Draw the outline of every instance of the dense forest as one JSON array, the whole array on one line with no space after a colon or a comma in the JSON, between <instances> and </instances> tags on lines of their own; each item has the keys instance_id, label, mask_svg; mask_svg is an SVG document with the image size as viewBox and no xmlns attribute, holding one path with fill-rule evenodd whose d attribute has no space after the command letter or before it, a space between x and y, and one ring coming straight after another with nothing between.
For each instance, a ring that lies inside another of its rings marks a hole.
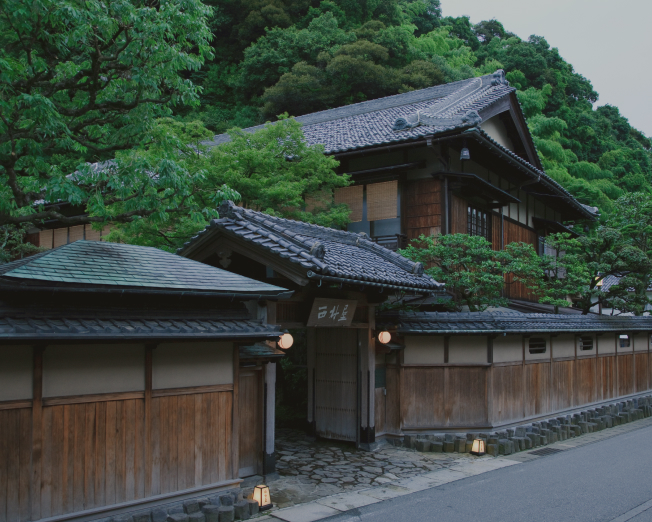
<instances>
[{"instance_id":1,"label":"dense forest","mask_svg":"<svg viewBox=\"0 0 652 522\"><path fill-rule=\"evenodd\" d=\"M649 191L652 177L651 140L628 123L615 106L592 107L599 98L590 81L579 74L540 35L523 40L508 31L497 19L472 25L468 18L442 17L440 0L218 0L207 0L214 9L210 23L214 55L199 72L188 75L202 89L200 106L177 113L184 120L200 119L211 130L219 134L234 126L242 128L266 122L285 112L293 116L490 73L503 67L512 86L516 87L546 171L584 203L599 207L605 214L612 210L614 201L626 192Z\"/></svg>"}]
</instances>

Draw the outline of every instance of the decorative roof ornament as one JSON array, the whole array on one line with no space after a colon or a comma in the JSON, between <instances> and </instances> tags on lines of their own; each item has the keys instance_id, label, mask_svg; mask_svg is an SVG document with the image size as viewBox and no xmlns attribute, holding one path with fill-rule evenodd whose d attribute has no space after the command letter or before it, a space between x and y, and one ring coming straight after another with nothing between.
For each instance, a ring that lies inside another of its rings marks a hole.
<instances>
[{"instance_id":1,"label":"decorative roof ornament","mask_svg":"<svg viewBox=\"0 0 652 522\"><path fill-rule=\"evenodd\" d=\"M491 84L493 86L498 86L500 85L509 86L509 82L506 80L505 71L502 69L500 69L493 73L493 78Z\"/></svg>"},{"instance_id":2,"label":"decorative roof ornament","mask_svg":"<svg viewBox=\"0 0 652 522\"><path fill-rule=\"evenodd\" d=\"M428 114L428 112L417 111L416 113L403 118L399 118L394 122L393 130L398 131L407 130L422 125L437 127L455 128L474 127L478 126L482 123L482 119L477 111L470 111L465 114L457 115L450 117L440 117Z\"/></svg>"}]
</instances>

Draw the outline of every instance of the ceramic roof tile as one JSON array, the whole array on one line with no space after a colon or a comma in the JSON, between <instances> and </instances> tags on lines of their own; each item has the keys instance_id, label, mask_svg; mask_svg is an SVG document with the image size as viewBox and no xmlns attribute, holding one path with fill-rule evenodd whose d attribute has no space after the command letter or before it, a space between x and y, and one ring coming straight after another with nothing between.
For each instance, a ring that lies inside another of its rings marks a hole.
<instances>
[{"instance_id":1,"label":"ceramic roof tile","mask_svg":"<svg viewBox=\"0 0 652 522\"><path fill-rule=\"evenodd\" d=\"M165 339L230 339L235 338L258 339L275 339L280 335L279 326L268 325L239 314L235 314L229 311L193 312L192 317L188 317L188 311L166 311L141 313L137 310L78 310L68 309L61 311L41 309L22 309L4 305L0 309L0 341L17 341L62 339L89 340L98 341L112 339L140 339L144 340Z\"/></svg>"},{"instance_id":2,"label":"ceramic roof tile","mask_svg":"<svg viewBox=\"0 0 652 522\"><path fill-rule=\"evenodd\" d=\"M444 312L415 312L413 313L387 314L379 316L377 323L397 324L397 331L401 334L407 335L461 333L468 334L537 333L567 333L637 331L652 331L652 316L620 316L556 314L505 312L482 312L466 313Z\"/></svg>"},{"instance_id":3,"label":"ceramic roof tile","mask_svg":"<svg viewBox=\"0 0 652 522\"><path fill-rule=\"evenodd\" d=\"M234 229L231 224L245 221L256 225L259 237L265 237L271 241L257 245L306 269L307 276L317 279L323 276L355 281L365 285L393 286L424 293L432 292L443 288L442 284L424 274L422 265L411 261L370 241L366 236L291 220L273 217L265 214L236 206L231 202L227 202L219 208L220 219L213 220L209 226L197 236L193 238L178 252L182 255L189 255L193 248L205 241L215 231L223 231L245 240L253 241L243 230Z\"/></svg>"},{"instance_id":4,"label":"ceramic roof tile","mask_svg":"<svg viewBox=\"0 0 652 522\"><path fill-rule=\"evenodd\" d=\"M81 284L87 284L140 289L213 292L225 294L279 295L287 291L282 288L264 283L154 248L105 242L80 240L27 258L0 266L0 279L4 284L56 283L71 287Z\"/></svg>"}]
</instances>

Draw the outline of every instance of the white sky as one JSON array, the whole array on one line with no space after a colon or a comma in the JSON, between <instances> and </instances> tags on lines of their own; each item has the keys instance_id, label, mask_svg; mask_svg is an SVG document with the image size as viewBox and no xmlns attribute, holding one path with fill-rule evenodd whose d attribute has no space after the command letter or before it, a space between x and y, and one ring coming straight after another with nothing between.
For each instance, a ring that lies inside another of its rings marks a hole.
<instances>
[{"instance_id":1,"label":"white sky","mask_svg":"<svg viewBox=\"0 0 652 522\"><path fill-rule=\"evenodd\" d=\"M649 34L652 21L652 0L442 0L443 16L456 16L469 15L472 23L495 18L503 24L506 29L525 39L534 34L544 37L552 47L557 47L562 57L574 66L575 71L588 78L599 95L598 105L610 104L619 107L621 114L629 119L630 123L648 136L652 136L652 104L651 100L652 74L649 50Z\"/></svg>"}]
</instances>

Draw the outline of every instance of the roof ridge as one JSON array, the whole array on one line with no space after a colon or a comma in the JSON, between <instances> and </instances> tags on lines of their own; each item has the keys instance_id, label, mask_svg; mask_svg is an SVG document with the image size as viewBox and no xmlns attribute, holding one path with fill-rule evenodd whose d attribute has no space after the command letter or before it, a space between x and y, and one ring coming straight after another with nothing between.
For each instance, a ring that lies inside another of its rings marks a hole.
<instances>
[{"instance_id":1,"label":"roof ridge","mask_svg":"<svg viewBox=\"0 0 652 522\"><path fill-rule=\"evenodd\" d=\"M319 229L322 234L336 235L338 240L345 239L347 244L372 252L387 261L415 275L421 276L425 272L422 263L412 261L372 241L363 233L357 233L333 229L319 225L311 224L300 221L270 216L257 211L236 206L232 201L225 201L219 209L220 216L228 217L232 219L241 213L245 214L262 226L268 226L265 221L275 221L279 223L289 223L293 226L302 229L306 229L304 233L309 235L315 229ZM308 243L296 238L296 233L291 230L275 230L275 234L284 235L289 241L294 241L308 250L316 259L323 260L325 252L323 244L317 239L312 243Z\"/></svg>"}]
</instances>

